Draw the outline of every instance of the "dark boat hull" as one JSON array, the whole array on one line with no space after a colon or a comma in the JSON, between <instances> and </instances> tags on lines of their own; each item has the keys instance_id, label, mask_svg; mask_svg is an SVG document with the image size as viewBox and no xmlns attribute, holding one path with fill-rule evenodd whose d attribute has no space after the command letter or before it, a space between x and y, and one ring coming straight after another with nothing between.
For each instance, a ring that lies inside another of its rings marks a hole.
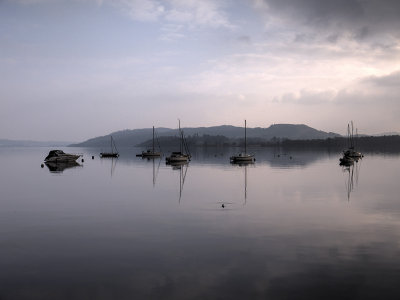
<instances>
[{"instance_id":1,"label":"dark boat hull","mask_svg":"<svg viewBox=\"0 0 400 300\"><path fill-rule=\"evenodd\" d=\"M159 152L141 152L143 153L136 155L144 158L155 157L160 157L161 155L161 153Z\"/></svg>"},{"instance_id":2,"label":"dark boat hull","mask_svg":"<svg viewBox=\"0 0 400 300\"><path fill-rule=\"evenodd\" d=\"M254 156L249 154L238 154L240 155L232 156L230 157L230 161L233 163L253 163L255 160Z\"/></svg>"},{"instance_id":3,"label":"dark boat hull","mask_svg":"<svg viewBox=\"0 0 400 300\"><path fill-rule=\"evenodd\" d=\"M117 153L100 153L100 157L103 158L115 158L119 157L119 154Z\"/></svg>"}]
</instances>

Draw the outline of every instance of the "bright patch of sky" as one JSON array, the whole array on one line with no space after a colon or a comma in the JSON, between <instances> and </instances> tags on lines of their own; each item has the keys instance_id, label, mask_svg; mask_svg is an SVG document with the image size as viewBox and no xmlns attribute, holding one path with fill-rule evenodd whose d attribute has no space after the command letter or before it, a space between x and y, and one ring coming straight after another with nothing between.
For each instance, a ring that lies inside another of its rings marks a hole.
<instances>
[{"instance_id":1,"label":"bright patch of sky","mask_svg":"<svg viewBox=\"0 0 400 300\"><path fill-rule=\"evenodd\" d=\"M400 4L394 0L334 0L330 1L308 0L223 0L219 1L171 0L70 0L2 0L0 6L0 138L80 141L119 130L156 126L176 128L177 118L181 118L183 126L209 126L227 124L242 126L245 117L250 127L267 127L273 123L287 123L306 124L315 128L344 134L348 121L353 120L361 133L374 133L400 130L400 31Z\"/></svg>"}]
</instances>

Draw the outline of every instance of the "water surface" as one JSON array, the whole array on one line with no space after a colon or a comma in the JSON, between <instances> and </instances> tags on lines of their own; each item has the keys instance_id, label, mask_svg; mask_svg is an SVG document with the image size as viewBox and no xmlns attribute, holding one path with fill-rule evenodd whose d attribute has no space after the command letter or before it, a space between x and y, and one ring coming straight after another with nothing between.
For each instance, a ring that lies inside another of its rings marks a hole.
<instances>
[{"instance_id":1,"label":"water surface","mask_svg":"<svg viewBox=\"0 0 400 300\"><path fill-rule=\"evenodd\" d=\"M294 151L287 153L278 150L255 149L257 160L253 166L229 165L229 156L238 149L219 149L197 150L188 166L173 167L165 165L164 160L144 160L134 156L142 149L122 149L120 159L99 159L100 149L64 148L66 152L83 154L84 162L79 161L79 166L57 169L40 166L50 148L0 148L0 299L400 299L398 283L400 276L400 193L400 155L367 154L365 158L350 168L339 167L339 153Z\"/></svg>"}]
</instances>

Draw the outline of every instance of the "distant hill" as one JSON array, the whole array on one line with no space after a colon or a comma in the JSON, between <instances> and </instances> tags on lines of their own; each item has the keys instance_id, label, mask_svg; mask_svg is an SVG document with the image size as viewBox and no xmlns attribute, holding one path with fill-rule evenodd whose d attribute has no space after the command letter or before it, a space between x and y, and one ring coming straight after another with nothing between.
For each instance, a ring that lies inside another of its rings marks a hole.
<instances>
[{"instance_id":1,"label":"distant hill","mask_svg":"<svg viewBox=\"0 0 400 300\"><path fill-rule=\"evenodd\" d=\"M50 141L41 141L21 140L0 139L0 147L59 147L66 146L71 143L70 142Z\"/></svg>"},{"instance_id":2,"label":"distant hill","mask_svg":"<svg viewBox=\"0 0 400 300\"><path fill-rule=\"evenodd\" d=\"M247 128L247 136L250 138L255 138L268 141L275 138L283 139L310 140L332 138L341 136L339 134L317 130L306 125L288 124L274 124L267 128ZM121 130L104 136L96 137L80 143L69 145L76 147L107 147L110 143L110 135L112 135L117 147L132 147L147 141L152 138L152 128L147 128L143 129ZM222 136L231 139L239 139L244 137L244 128L227 125L222 126L187 128L182 128L186 136L201 136L205 135L214 136ZM161 128L156 128L157 136L164 137L177 135L177 129Z\"/></svg>"},{"instance_id":3,"label":"distant hill","mask_svg":"<svg viewBox=\"0 0 400 300\"><path fill-rule=\"evenodd\" d=\"M374 134L371 136L391 136L400 135L400 133L398 132L383 132L385 133Z\"/></svg>"}]
</instances>

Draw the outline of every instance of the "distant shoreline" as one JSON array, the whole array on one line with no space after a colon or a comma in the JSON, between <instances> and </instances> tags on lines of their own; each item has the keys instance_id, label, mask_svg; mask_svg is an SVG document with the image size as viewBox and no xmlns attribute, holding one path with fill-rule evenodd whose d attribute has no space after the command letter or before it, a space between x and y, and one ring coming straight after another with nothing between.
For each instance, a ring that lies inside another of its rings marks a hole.
<instances>
[{"instance_id":1,"label":"distant shoreline","mask_svg":"<svg viewBox=\"0 0 400 300\"><path fill-rule=\"evenodd\" d=\"M247 138L247 146L250 148L277 148L299 150L321 150L336 151L340 152L348 147L348 140L344 136L324 139L281 139L277 138L270 140L259 138ZM355 138L355 146L358 151L365 152L400 152L400 135L391 135L389 136L364 136ZM206 135L202 136L195 135L187 137L188 146L193 149L208 148L244 148L244 138L228 138L224 136L214 136ZM91 146L73 145L62 142L44 142L22 141L15 141L7 140L8 143L0 143L0 148L15 147L52 147L56 148L69 147L94 148L105 147L108 145L95 145ZM174 149L179 144L178 137L174 136L164 136L159 139L162 148ZM123 145L119 148L137 147L142 148L148 148L152 146L152 140L148 140L144 142L134 145Z\"/></svg>"},{"instance_id":2,"label":"distant shoreline","mask_svg":"<svg viewBox=\"0 0 400 300\"><path fill-rule=\"evenodd\" d=\"M329 148L346 148L348 145L348 140L344 137L334 137L336 138L318 139L277 139L267 140L260 138L247 138L247 146L252 147L298 147ZM188 136L187 141L188 145L192 147L244 147L244 139L230 139L223 136ZM355 144L356 148L364 149L373 148L381 148L394 147L400 149L400 135L394 135L392 136L367 136L355 138ZM160 138L160 144L164 146L170 146L177 145L178 137L164 137ZM152 145L152 141L149 140L135 146L139 147L148 147Z\"/></svg>"}]
</instances>

